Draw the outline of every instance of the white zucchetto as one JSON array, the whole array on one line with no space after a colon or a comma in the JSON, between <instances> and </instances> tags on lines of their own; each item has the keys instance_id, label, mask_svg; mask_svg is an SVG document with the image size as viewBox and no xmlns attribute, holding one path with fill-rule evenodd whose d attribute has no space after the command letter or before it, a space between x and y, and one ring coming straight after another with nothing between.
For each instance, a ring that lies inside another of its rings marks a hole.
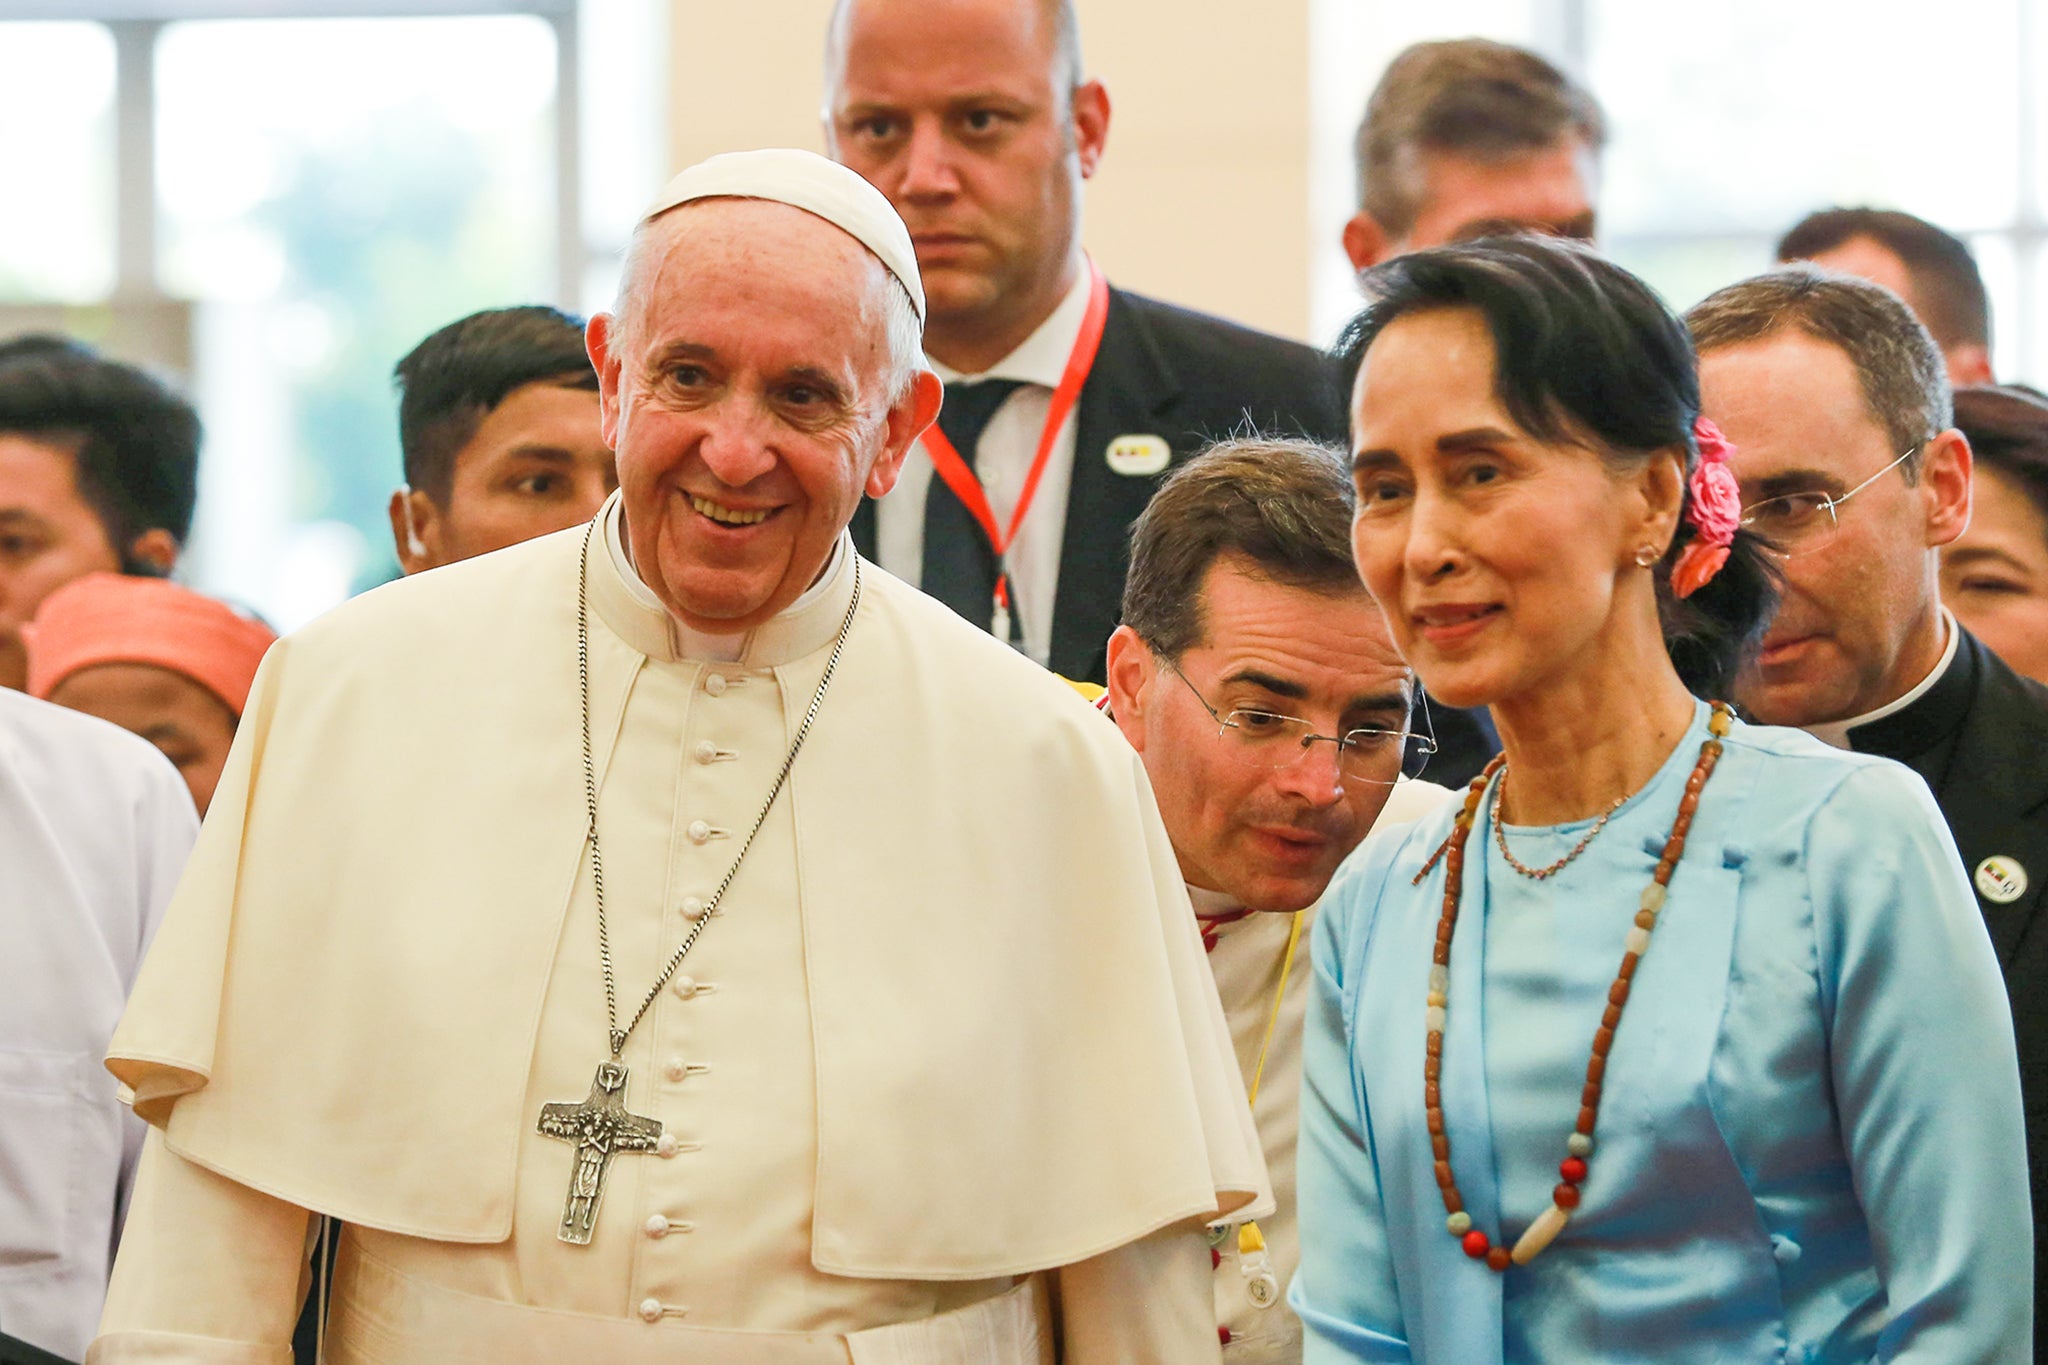
<instances>
[{"instance_id":1,"label":"white zucchetto","mask_svg":"<svg viewBox=\"0 0 2048 1365\"><path fill-rule=\"evenodd\" d=\"M908 229L884 195L854 171L809 151L793 149L763 149L719 154L687 168L669 181L642 219L643 224L684 203L707 198L751 198L787 204L829 221L865 245L903 285L913 301L920 324L926 319L926 301Z\"/></svg>"}]
</instances>

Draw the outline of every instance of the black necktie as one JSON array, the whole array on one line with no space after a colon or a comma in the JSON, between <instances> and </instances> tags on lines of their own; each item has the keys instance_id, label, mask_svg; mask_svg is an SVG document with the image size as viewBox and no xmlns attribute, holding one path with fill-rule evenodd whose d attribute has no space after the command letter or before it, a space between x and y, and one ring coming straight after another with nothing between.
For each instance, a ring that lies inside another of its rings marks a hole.
<instances>
[{"instance_id":1,"label":"black necktie","mask_svg":"<svg viewBox=\"0 0 2048 1365\"><path fill-rule=\"evenodd\" d=\"M984 630L990 627L998 568L997 554L980 524L942 478L933 477L926 494L920 587ZM1022 381L998 379L947 385L938 425L970 470L975 469L977 445L990 419Z\"/></svg>"}]
</instances>

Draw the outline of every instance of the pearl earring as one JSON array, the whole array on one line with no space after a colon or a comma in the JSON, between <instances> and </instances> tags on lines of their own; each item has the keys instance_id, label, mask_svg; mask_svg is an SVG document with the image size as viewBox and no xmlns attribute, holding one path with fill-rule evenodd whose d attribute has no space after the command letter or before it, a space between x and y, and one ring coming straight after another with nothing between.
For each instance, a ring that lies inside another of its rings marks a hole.
<instances>
[{"instance_id":1,"label":"pearl earring","mask_svg":"<svg viewBox=\"0 0 2048 1365\"><path fill-rule=\"evenodd\" d=\"M1637 550L1634 557L1637 566L1647 568L1654 564L1661 555L1656 547L1646 545Z\"/></svg>"}]
</instances>

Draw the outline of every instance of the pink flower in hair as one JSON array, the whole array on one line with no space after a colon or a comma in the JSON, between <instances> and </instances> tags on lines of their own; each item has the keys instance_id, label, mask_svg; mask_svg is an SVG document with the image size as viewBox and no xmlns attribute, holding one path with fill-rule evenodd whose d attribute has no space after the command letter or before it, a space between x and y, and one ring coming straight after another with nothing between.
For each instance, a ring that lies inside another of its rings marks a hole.
<instances>
[{"instance_id":1,"label":"pink flower in hair","mask_svg":"<svg viewBox=\"0 0 2048 1365\"><path fill-rule=\"evenodd\" d=\"M1697 417L1693 431L1701 455L1689 479L1690 503L1686 513L1696 532L1674 564L1670 580L1675 596L1688 597L1713 578L1726 563L1741 518L1740 487L1727 461L1734 448L1711 420Z\"/></svg>"}]
</instances>

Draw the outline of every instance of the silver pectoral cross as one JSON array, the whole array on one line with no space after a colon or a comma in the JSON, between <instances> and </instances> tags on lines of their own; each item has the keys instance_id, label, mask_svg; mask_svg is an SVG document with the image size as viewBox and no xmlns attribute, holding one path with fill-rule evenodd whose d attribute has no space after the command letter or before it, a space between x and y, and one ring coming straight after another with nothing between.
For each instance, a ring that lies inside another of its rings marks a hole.
<instances>
[{"instance_id":1,"label":"silver pectoral cross","mask_svg":"<svg viewBox=\"0 0 2048 1365\"><path fill-rule=\"evenodd\" d=\"M576 1143L575 1162L558 1236L561 1241L587 1246L591 1237L610 1159L614 1153L644 1153L655 1149L664 1127L660 1121L628 1113L623 1101L628 1069L613 1060L598 1066L588 1099L579 1104L565 1102L544 1104L538 1122L538 1133Z\"/></svg>"}]
</instances>

